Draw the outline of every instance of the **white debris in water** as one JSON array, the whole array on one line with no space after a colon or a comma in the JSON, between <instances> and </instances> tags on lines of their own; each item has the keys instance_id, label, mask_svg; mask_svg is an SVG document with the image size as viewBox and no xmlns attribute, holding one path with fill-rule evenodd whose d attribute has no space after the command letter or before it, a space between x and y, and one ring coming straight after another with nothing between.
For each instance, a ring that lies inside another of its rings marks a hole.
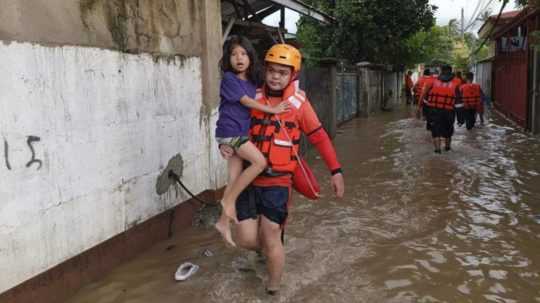
<instances>
[{"instance_id":1,"label":"white debris in water","mask_svg":"<svg viewBox=\"0 0 540 303\"><path fill-rule=\"evenodd\" d=\"M490 270L489 273L489 277L498 280L505 280L507 275L507 271L503 270Z\"/></svg>"},{"instance_id":2,"label":"white debris in water","mask_svg":"<svg viewBox=\"0 0 540 303\"><path fill-rule=\"evenodd\" d=\"M385 281L385 284L386 288L391 289L400 288L412 285L412 283L411 281L406 279L401 279L403 280L389 280Z\"/></svg>"}]
</instances>

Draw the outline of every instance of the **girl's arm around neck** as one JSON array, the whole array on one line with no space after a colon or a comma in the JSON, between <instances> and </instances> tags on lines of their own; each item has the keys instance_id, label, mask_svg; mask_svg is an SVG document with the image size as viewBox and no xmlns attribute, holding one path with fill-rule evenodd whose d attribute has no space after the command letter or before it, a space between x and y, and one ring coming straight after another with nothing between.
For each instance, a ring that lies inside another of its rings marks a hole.
<instances>
[{"instance_id":1,"label":"girl's arm around neck","mask_svg":"<svg viewBox=\"0 0 540 303\"><path fill-rule=\"evenodd\" d=\"M260 103L246 95L245 95L241 98L240 99L240 103L245 106L249 108L258 110L266 113L273 114L279 114L286 111L288 108L288 102L284 101L285 102L282 102L276 106L271 106L263 104Z\"/></svg>"}]
</instances>

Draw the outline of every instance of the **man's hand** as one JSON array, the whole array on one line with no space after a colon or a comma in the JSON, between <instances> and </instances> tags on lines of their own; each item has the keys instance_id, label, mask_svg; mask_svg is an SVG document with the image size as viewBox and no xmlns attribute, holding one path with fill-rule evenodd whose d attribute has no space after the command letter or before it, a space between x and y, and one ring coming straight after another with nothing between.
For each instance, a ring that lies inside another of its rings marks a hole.
<instances>
[{"instance_id":1,"label":"man's hand","mask_svg":"<svg viewBox=\"0 0 540 303\"><path fill-rule=\"evenodd\" d=\"M230 146L222 144L219 146L220 152L223 158L227 160L231 158L234 154L234 149Z\"/></svg>"},{"instance_id":2,"label":"man's hand","mask_svg":"<svg viewBox=\"0 0 540 303\"><path fill-rule=\"evenodd\" d=\"M338 174L333 175L331 179L332 187L336 196L336 197L341 198L344 196L344 179L342 174L340 173L336 173Z\"/></svg>"}]
</instances>

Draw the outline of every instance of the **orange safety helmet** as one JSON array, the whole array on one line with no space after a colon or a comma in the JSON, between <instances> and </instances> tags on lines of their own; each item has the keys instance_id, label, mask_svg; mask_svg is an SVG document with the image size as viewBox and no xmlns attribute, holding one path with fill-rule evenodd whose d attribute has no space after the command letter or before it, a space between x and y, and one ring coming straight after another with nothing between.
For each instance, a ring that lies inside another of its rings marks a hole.
<instances>
[{"instance_id":1,"label":"orange safety helmet","mask_svg":"<svg viewBox=\"0 0 540 303\"><path fill-rule=\"evenodd\" d=\"M293 67L293 70L295 73L300 71L302 58L300 51L294 47L290 45L286 44L276 44L270 48L267 52L265 57L265 61Z\"/></svg>"}]
</instances>

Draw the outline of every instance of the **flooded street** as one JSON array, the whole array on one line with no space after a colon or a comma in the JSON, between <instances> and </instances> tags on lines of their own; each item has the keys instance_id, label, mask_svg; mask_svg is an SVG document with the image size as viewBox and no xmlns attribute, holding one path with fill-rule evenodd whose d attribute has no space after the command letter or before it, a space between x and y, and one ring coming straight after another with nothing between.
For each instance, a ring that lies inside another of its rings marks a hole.
<instances>
[{"instance_id":1,"label":"flooded street","mask_svg":"<svg viewBox=\"0 0 540 303\"><path fill-rule=\"evenodd\" d=\"M463 128L457 128L452 152L435 155L424 123L410 117L406 110L350 121L339 129L335 142L345 172L346 194L342 201L332 198L324 163L313 154L310 160L317 172L325 197L314 204L296 196L286 233L286 268L281 291L277 297L265 295L264 283L267 279L264 266L255 254L226 248L212 228L195 227L157 245L137 258L116 269L100 281L85 287L69 303L145 302L400 302L540 302L540 140L522 133L496 115L492 115L487 126L468 132ZM175 282L172 277L178 265L188 260L201 266L199 272L186 282ZM203 255L206 248L212 252L212 256Z\"/></svg>"}]
</instances>

